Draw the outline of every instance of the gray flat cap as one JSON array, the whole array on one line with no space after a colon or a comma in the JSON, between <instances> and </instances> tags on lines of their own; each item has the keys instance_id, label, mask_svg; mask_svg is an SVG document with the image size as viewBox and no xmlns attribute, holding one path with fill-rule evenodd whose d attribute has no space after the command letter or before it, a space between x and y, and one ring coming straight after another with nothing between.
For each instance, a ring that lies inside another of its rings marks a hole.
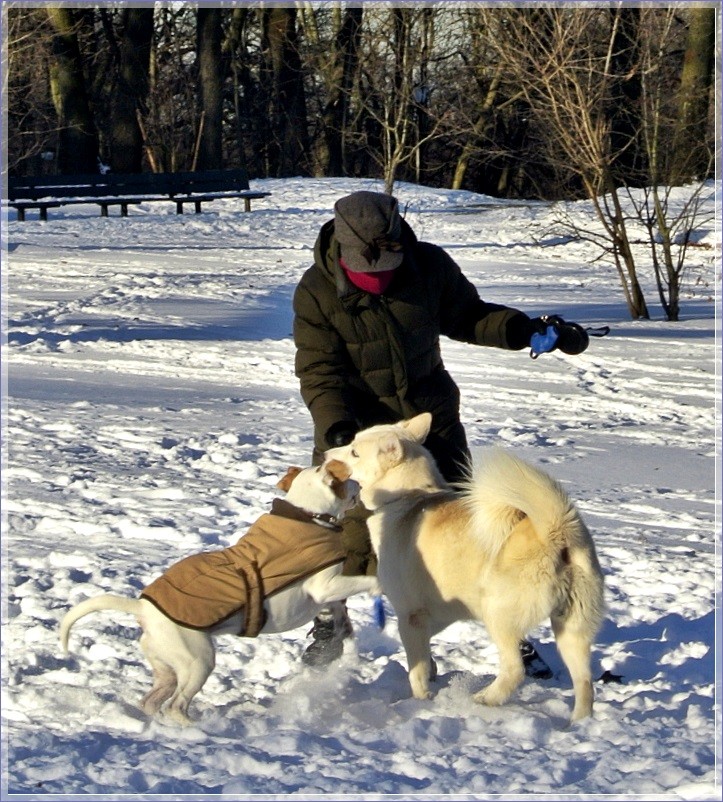
<instances>
[{"instance_id":1,"label":"gray flat cap","mask_svg":"<svg viewBox=\"0 0 723 802\"><path fill-rule=\"evenodd\" d=\"M356 272L378 272L396 269L402 262L404 256L401 243L401 220L396 199L388 194L366 191L358 191L338 200L335 205L335 236L340 245L342 259L349 270Z\"/></svg>"}]
</instances>

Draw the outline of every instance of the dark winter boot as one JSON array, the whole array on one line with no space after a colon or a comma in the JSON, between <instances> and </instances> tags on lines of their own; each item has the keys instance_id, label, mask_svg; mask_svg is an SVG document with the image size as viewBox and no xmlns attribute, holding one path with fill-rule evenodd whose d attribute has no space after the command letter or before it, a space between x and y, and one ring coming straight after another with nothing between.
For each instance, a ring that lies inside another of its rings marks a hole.
<instances>
[{"instance_id":1,"label":"dark winter boot","mask_svg":"<svg viewBox=\"0 0 723 802\"><path fill-rule=\"evenodd\" d=\"M520 643L520 651L524 665L526 676L537 679L550 679L553 675L552 671L536 650L532 643L524 639Z\"/></svg>"},{"instance_id":2,"label":"dark winter boot","mask_svg":"<svg viewBox=\"0 0 723 802\"><path fill-rule=\"evenodd\" d=\"M312 629L307 633L312 636L313 640L302 655L302 662L307 665L316 667L328 665L341 657L343 653L343 640L352 636L353 630L347 615L342 621L335 622L333 612L324 608L314 620Z\"/></svg>"}]
</instances>

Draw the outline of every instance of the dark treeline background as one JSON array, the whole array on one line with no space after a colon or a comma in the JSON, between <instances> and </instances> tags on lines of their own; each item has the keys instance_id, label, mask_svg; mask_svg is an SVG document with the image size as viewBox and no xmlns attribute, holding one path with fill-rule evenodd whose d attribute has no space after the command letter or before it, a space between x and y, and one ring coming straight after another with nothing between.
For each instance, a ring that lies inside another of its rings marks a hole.
<instances>
[{"instance_id":1,"label":"dark treeline background","mask_svg":"<svg viewBox=\"0 0 723 802\"><path fill-rule=\"evenodd\" d=\"M660 180L674 184L705 177L711 171L714 134L713 76L716 10L713 4L636 7L624 3L598 8L556 6L519 8L490 5L431 3L366 7L359 4L301 2L294 4L249 3L212 6L183 4L43 6L6 6L8 170L17 174L97 172L101 163L116 172L169 171L244 166L252 178L305 175L380 177L390 192L396 179L466 189L503 197L570 198L601 191L612 185L642 186Z\"/></svg>"}]
</instances>

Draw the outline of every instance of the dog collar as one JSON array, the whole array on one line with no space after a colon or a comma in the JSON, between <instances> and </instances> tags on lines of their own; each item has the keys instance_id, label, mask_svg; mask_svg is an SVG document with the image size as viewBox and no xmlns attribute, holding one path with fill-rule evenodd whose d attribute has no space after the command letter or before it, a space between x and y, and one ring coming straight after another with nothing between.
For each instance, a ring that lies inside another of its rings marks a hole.
<instances>
[{"instance_id":1,"label":"dog collar","mask_svg":"<svg viewBox=\"0 0 723 802\"><path fill-rule=\"evenodd\" d=\"M341 530L341 527L336 517L327 513L311 513L297 506L290 503L284 499L273 499L271 513L278 516L305 522L313 522L330 529L337 530Z\"/></svg>"},{"instance_id":2,"label":"dog collar","mask_svg":"<svg viewBox=\"0 0 723 802\"><path fill-rule=\"evenodd\" d=\"M330 514L312 514L311 518L315 521L328 528L336 530L341 530L341 526L337 518Z\"/></svg>"}]
</instances>

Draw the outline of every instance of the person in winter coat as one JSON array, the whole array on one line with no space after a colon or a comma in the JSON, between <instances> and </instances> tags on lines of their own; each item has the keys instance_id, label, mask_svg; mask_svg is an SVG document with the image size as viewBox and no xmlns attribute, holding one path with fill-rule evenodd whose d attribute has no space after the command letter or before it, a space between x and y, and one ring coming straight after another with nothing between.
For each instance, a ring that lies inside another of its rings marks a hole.
<instances>
[{"instance_id":1,"label":"person in winter coat","mask_svg":"<svg viewBox=\"0 0 723 802\"><path fill-rule=\"evenodd\" d=\"M532 318L516 309L482 300L476 288L441 247L418 240L410 226L400 217L397 199L387 194L360 190L336 201L333 218L322 226L315 244L313 265L303 275L293 295L295 367L303 399L311 414L314 427L314 462L322 462L324 450L348 444L359 429L409 418L423 411L433 413L432 429L425 443L449 483L462 479L471 456L459 412L460 392L441 360L440 335L467 343L516 351L530 346L533 335L544 335L553 323L555 346L566 353L581 353L588 345L587 333L577 324L566 323L559 318ZM344 520L343 540L347 555L344 574L375 574L376 563L365 522L368 514L362 507ZM351 634L351 625L337 633L321 614L312 628L314 640L303 656L311 664L330 662L342 653L342 638ZM539 659L530 643L526 663L529 667Z\"/></svg>"}]
</instances>

